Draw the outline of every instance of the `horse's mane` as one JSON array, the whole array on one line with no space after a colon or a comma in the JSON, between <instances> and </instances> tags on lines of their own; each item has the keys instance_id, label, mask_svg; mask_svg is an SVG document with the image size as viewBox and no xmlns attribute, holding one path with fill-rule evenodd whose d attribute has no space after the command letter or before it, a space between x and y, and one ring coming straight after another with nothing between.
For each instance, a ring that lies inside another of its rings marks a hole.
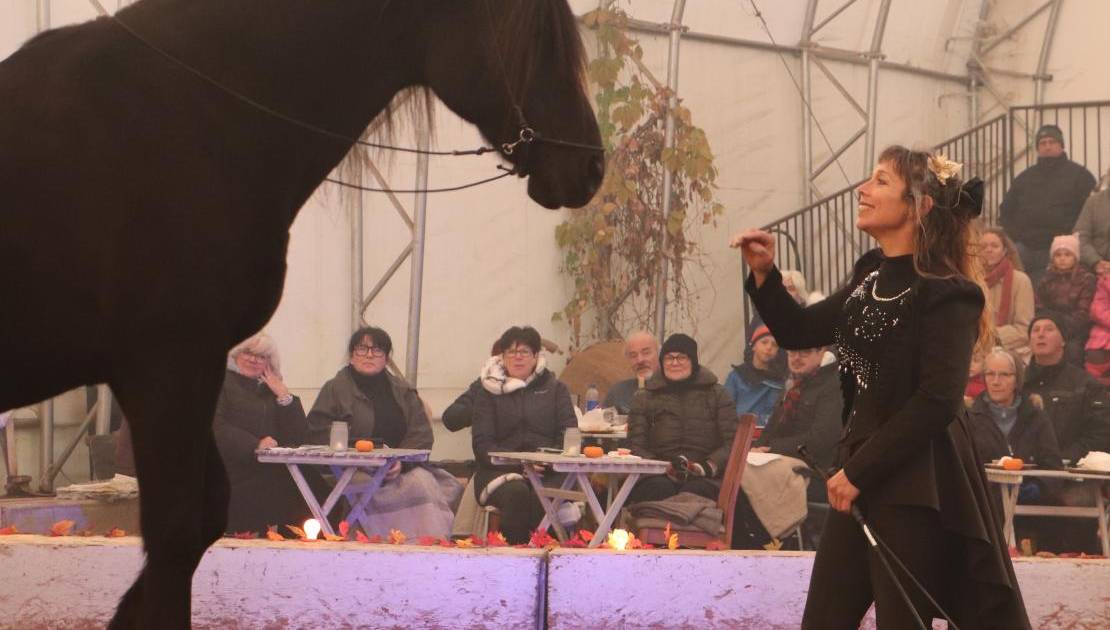
<instances>
[{"instance_id":1,"label":"horse's mane","mask_svg":"<svg viewBox=\"0 0 1110 630\"><path fill-rule=\"evenodd\" d=\"M586 55L578 33L575 18L565 0L476 0L477 10L488 13L477 18L492 29L490 40L498 56L509 87L514 97L519 99L533 80L547 80L535 77L541 54L550 55L552 79L585 85ZM408 126L419 132L434 133L435 97L427 86L413 86L399 92L385 109L373 119L361 137L370 142L393 144L398 129ZM339 175L347 181L352 181L365 171L372 158L382 151L355 145L337 168Z\"/></svg>"}]
</instances>

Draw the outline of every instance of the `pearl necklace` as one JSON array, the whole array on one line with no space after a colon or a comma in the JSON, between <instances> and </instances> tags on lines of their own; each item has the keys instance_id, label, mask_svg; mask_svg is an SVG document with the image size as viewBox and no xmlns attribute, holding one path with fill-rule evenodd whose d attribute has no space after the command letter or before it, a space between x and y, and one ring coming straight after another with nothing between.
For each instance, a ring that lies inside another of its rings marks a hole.
<instances>
[{"instance_id":1,"label":"pearl necklace","mask_svg":"<svg viewBox=\"0 0 1110 630\"><path fill-rule=\"evenodd\" d=\"M880 297L877 293L877 277L875 281L872 285L871 294L876 301L883 302L890 302L895 301L906 295L907 293L911 291L912 287L908 287L894 296L888 297Z\"/></svg>"}]
</instances>

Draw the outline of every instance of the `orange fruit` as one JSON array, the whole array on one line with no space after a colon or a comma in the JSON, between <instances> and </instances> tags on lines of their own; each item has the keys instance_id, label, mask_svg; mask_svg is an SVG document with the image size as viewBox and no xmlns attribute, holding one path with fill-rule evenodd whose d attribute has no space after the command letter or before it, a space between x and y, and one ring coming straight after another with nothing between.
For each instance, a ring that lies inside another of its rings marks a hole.
<instances>
[{"instance_id":1,"label":"orange fruit","mask_svg":"<svg viewBox=\"0 0 1110 630\"><path fill-rule=\"evenodd\" d=\"M360 452L368 452L373 451L374 447L374 443L370 440L358 440L355 444L356 450Z\"/></svg>"},{"instance_id":2,"label":"orange fruit","mask_svg":"<svg viewBox=\"0 0 1110 630\"><path fill-rule=\"evenodd\" d=\"M604 450L599 446L586 446L583 450L584 455L589 458L598 458L604 456Z\"/></svg>"},{"instance_id":3,"label":"orange fruit","mask_svg":"<svg viewBox=\"0 0 1110 630\"><path fill-rule=\"evenodd\" d=\"M1023 460L1019 458L1004 458L1001 462L1003 469L1008 470L1022 470L1024 466Z\"/></svg>"}]
</instances>

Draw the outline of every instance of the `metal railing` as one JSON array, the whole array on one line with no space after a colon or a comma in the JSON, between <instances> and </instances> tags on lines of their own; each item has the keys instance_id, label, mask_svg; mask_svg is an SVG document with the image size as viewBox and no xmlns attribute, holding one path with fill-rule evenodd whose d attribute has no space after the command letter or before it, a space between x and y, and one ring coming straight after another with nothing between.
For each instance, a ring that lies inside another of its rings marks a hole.
<instances>
[{"instance_id":1,"label":"metal railing","mask_svg":"<svg viewBox=\"0 0 1110 630\"><path fill-rule=\"evenodd\" d=\"M855 192L861 181L763 227L776 237L776 265L781 269L797 269L806 276L808 290L829 294L845 281L858 257L878 245L872 237L856 229L855 222L857 207ZM997 218L997 208L1011 180L1009 154L1010 132L1006 115L1000 115L933 147L935 151L965 165L960 175L966 178L978 176L985 181L984 218L992 224ZM750 321L753 310L746 294L741 298L743 322ZM748 269L741 259L742 277L746 278Z\"/></svg>"}]
</instances>

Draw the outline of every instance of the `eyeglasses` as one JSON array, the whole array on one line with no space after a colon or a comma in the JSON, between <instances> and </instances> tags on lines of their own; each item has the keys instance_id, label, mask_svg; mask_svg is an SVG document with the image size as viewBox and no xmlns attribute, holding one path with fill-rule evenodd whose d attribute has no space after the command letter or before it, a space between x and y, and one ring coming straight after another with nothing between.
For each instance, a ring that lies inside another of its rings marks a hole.
<instances>
[{"instance_id":1,"label":"eyeglasses","mask_svg":"<svg viewBox=\"0 0 1110 630\"><path fill-rule=\"evenodd\" d=\"M686 363L690 361L690 357L684 354L678 353L668 354L663 356L663 362L666 363L677 364Z\"/></svg>"},{"instance_id":2,"label":"eyeglasses","mask_svg":"<svg viewBox=\"0 0 1110 630\"><path fill-rule=\"evenodd\" d=\"M989 379L994 378L1011 378L1016 376L1015 372L1006 372L986 371L984 373L984 377Z\"/></svg>"},{"instance_id":3,"label":"eyeglasses","mask_svg":"<svg viewBox=\"0 0 1110 630\"><path fill-rule=\"evenodd\" d=\"M506 350L503 352L504 356L509 357L515 356L521 358L528 358L533 357L535 353L531 349L527 348L519 348L515 349Z\"/></svg>"},{"instance_id":4,"label":"eyeglasses","mask_svg":"<svg viewBox=\"0 0 1110 630\"><path fill-rule=\"evenodd\" d=\"M241 355L248 359L256 361L265 362L269 360L269 356L264 354L260 354L248 351L242 351Z\"/></svg>"},{"instance_id":5,"label":"eyeglasses","mask_svg":"<svg viewBox=\"0 0 1110 630\"><path fill-rule=\"evenodd\" d=\"M376 346L359 345L355 347L353 354L357 356L365 356L369 355L375 357L383 357L386 353L384 349Z\"/></svg>"}]
</instances>

